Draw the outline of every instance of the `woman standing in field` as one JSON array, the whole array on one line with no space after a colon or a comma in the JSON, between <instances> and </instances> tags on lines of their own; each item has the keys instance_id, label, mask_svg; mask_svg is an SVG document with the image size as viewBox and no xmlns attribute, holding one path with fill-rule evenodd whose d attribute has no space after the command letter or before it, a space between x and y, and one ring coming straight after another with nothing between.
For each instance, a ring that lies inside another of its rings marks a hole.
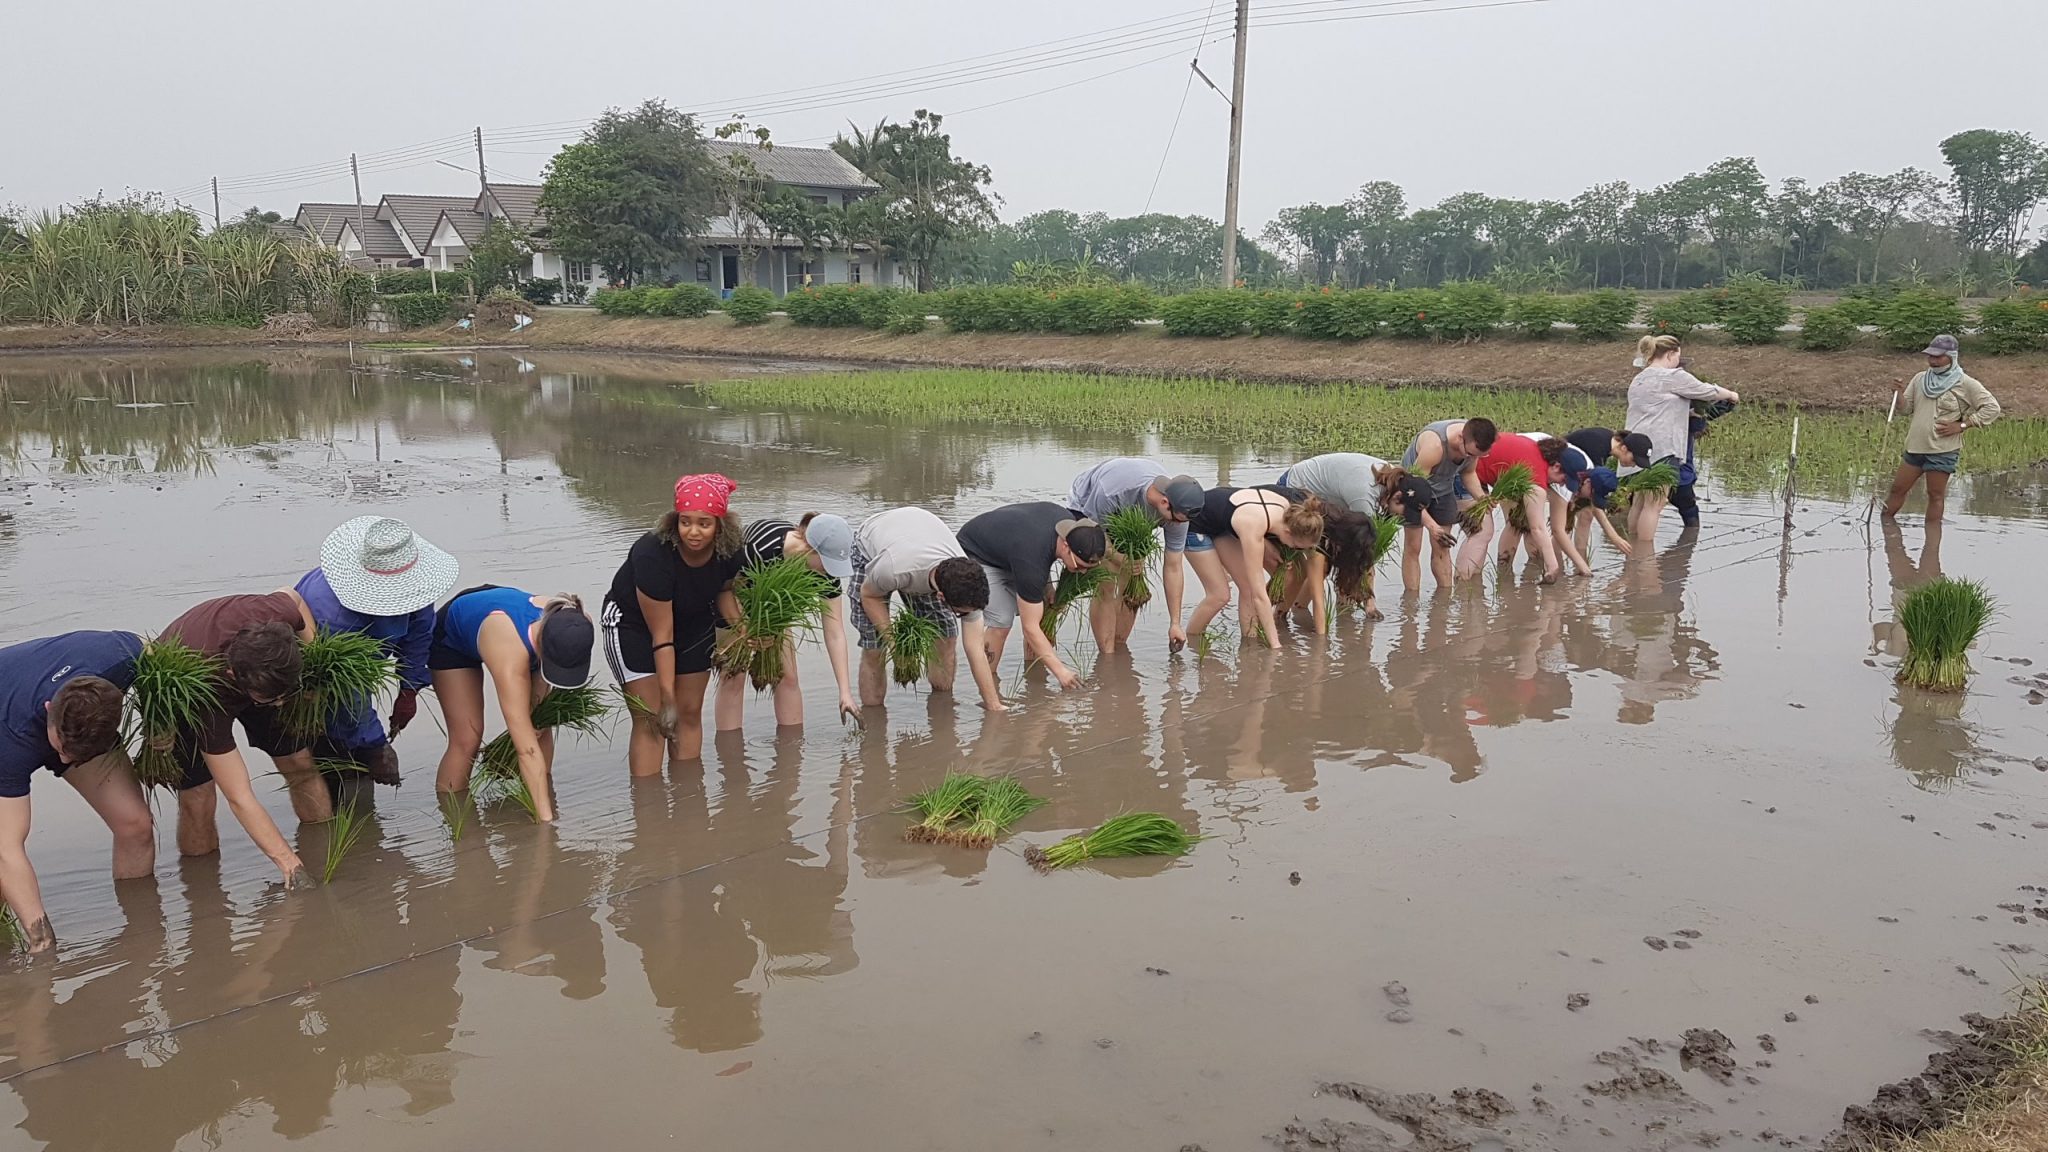
<instances>
[{"instance_id":1,"label":"woman standing in field","mask_svg":"<svg viewBox=\"0 0 2048 1152\"><path fill-rule=\"evenodd\" d=\"M1312 549L1321 538L1324 526L1323 500L1296 489L1269 484L1249 488L1218 487L1207 490L1202 509L1189 519L1188 556L1204 587L1204 596L1189 621L1189 635L1199 636L1230 601L1230 584L1235 582L1240 599L1240 628L1248 635L1256 625L1267 648L1280 647L1274 608L1267 591L1265 551L1268 538L1293 549Z\"/></svg>"},{"instance_id":2,"label":"woman standing in field","mask_svg":"<svg viewBox=\"0 0 2048 1152\"><path fill-rule=\"evenodd\" d=\"M553 733L533 728L532 709L553 688L580 688L588 684L595 631L577 596L565 594L543 597L514 588L483 585L460 592L438 611L428 666L448 731L448 744L439 767L437 790L443 794L466 791L483 740L485 675L489 676L518 759L520 775L534 802L536 820L551 823L555 815L551 784Z\"/></svg>"},{"instance_id":3,"label":"woman standing in field","mask_svg":"<svg viewBox=\"0 0 2048 1152\"><path fill-rule=\"evenodd\" d=\"M840 717L860 715L851 682L843 581L852 575L851 550L854 532L848 520L833 514L807 513L797 523L775 518L751 521L743 531L743 571L763 567L789 557L801 558L815 573L827 599L821 623L824 645L839 692ZM772 688L777 726L794 726L803 724L803 701L794 652L794 637L784 639L783 677ZM716 730L722 733L742 727L746 677L733 674L720 679L715 711Z\"/></svg>"},{"instance_id":4,"label":"woman standing in field","mask_svg":"<svg viewBox=\"0 0 2048 1152\"><path fill-rule=\"evenodd\" d=\"M1738 402L1740 394L1699 380L1683 367L1680 340L1672 335L1643 336L1638 345L1637 362L1643 367L1628 387L1628 429L1649 437L1649 460L1637 462L1645 468L1668 460L1675 471L1688 464L1693 400ZM1628 515L1630 538L1653 551L1657 521L1669 500L1669 492L1637 491Z\"/></svg>"},{"instance_id":5,"label":"woman standing in field","mask_svg":"<svg viewBox=\"0 0 2048 1152\"><path fill-rule=\"evenodd\" d=\"M739 619L739 610L730 588L745 562L741 524L728 505L736 484L720 474L682 476L675 485L673 509L633 544L603 603L607 661L621 686L635 702L628 768L636 778L660 773L665 749L678 762L701 756L703 703L710 682L718 619Z\"/></svg>"}]
</instances>

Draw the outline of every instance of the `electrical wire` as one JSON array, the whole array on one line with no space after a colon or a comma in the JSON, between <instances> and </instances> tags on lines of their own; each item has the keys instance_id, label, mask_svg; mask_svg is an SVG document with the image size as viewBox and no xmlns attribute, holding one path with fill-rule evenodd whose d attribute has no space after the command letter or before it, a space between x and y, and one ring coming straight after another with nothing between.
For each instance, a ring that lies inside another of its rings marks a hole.
<instances>
[{"instance_id":1,"label":"electrical wire","mask_svg":"<svg viewBox=\"0 0 2048 1152\"><path fill-rule=\"evenodd\" d=\"M1199 65L1200 50L1208 33L1208 21L1205 17L1203 29L1196 42L1183 89L1158 166L1141 215L1148 214L1160 183L1190 95L1196 71ZM1210 1L1209 14L1213 16L1214 0Z\"/></svg>"}]
</instances>

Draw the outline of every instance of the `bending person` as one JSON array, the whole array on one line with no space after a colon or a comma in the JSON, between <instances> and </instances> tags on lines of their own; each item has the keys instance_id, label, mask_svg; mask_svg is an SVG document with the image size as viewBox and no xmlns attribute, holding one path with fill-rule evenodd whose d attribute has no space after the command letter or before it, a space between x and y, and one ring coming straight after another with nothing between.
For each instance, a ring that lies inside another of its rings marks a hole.
<instances>
[{"instance_id":1,"label":"bending person","mask_svg":"<svg viewBox=\"0 0 2048 1152\"><path fill-rule=\"evenodd\" d=\"M1523 467L1532 486L1516 505L1505 505L1499 509L1506 524L1499 553L1499 563L1510 563L1524 535L1543 565L1542 584L1555 584L1562 571L1550 518L1549 464L1535 437L1512 433L1499 435L1479 460L1474 475L1481 488L1489 494L1511 468ZM1484 566L1484 559L1496 532L1494 518L1490 513L1475 528L1468 526L1468 537L1460 550L1457 573L1460 579L1474 577ZM1562 447L1562 442L1546 437L1546 442ZM1582 572L1587 569L1582 559L1576 561Z\"/></svg>"},{"instance_id":2,"label":"bending person","mask_svg":"<svg viewBox=\"0 0 2048 1152\"><path fill-rule=\"evenodd\" d=\"M1359 604L1369 620L1383 620L1373 589L1373 557L1376 550L1378 524L1373 516L1338 508L1325 508L1323 531L1316 547L1299 553L1299 562L1290 567L1282 601L1275 609L1283 617L1305 607L1309 609L1315 634L1322 635L1329 631L1330 598L1324 594L1334 572L1334 595L1343 602Z\"/></svg>"},{"instance_id":3,"label":"bending person","mask_svg":"<svg viewBox=\"0 0 2048 1152\"><path fill-rule=\"evenodd\" d=\"M1690 451L1692 400L1739 402L1739 393L1700 381L1681 365L1682 349L1677 336L1644 336L1638 343L1637 363L1642 367L1628 388L1627 428L1650 438L1650 460L1638 461L1644 468L1668 460L1676 471L1685 467ZM1631 539L1652 551L1658 519L1669 500L1669 492L1636 492L1628 515Z\"/></svg>"},{"instance_id":4,"label":"bending person","mask_svg":"<svg viewBox=\"0 0 2048 1152\"><path fill-rule=\"evenodd\" d=\"M2001 416L2001 407L1985 386L1962 370L1958 342L1953 335L1939 335L1923 350L1928 367L1899 389L1908 398L1910 415L1904 453L1883 506L1885 517L1895 517L1915 484L1925 477L1927 500L1924 522L1931 526L1944 519L1947 484L1958 466L1965 431L1991 424Z\"/></svg>"},{"instance_id":5,"label":"bending person","mask_svg":"<svg viewBox=\"0 0 2048 1152\"><path fill-rule=\"evenodd\" d=\"M1412 499L1404 500L1403 580L1407 591L1418 591L1421 577L1421 556L1425 540L1431 544L1431 570L1440 589L1450 587L1454 578L1451 552L1456 540L1451 530L1463 509L1476 497L1477 481L1473 478L1480 457L1492 447L1499 433L1491 420L1482 417L1434 422L1419 432L1404 454L1402 466L1412 476L1421 478L1428 484L1428 503Z\"/></svg>"},{"instance_id":6,"label":"bending person","mask_svg":"<svg viewBox=\"0 0 2048 1152\"><path fill-rule=\"evenodd\" d=\"M1205 489L1188 475L1167 475L1163 467L1151 459L1123 457L1107 460L1078 475L1072 483L1066 505L1075 518L1088 518L1105 525L1111 515L1126 508L1142 508L1162 528L1165 552L1160 569L1168 619L1168 648L1176 650L1187 641L1182 615L1188 518L1201 509ZM1099 653L1108 654L1127 646L1138 613L1124 605L1119 589L1126 575L1124 558L1113 553L1107 559L1115 571L1112 579L1105 581L1090 608L1090 622Z\"/></svg>"},{"instance_id":7,"label":"bending person","mask_svg":"<svg viewBox=\"0 0 2048 1152\"><path fill-rule=\"evenodd\" d=\"M1055 562L1070 572L1086 572L1102 562L1108 546L1105 532L1092 519L1075 519L1064 506L1048 501L999 506L968 521L956 535L964 554L981 565L989 586L989 600L983 616L990 669L999 668L1012 622L1022 625L1027 666L1032 660L1041 661L1064 690L1078 688L1082 678L1061 660L1043 625Z\"/></svg>"},{"instance_id":8,"label":"bending person","mask_svg":"<svg viewBox=\"0 0 2048 1152\"><path fill-rule=\"evenodd\" d=\"M754 520L744 528L744 569L763 567L789 557L801 558L817 576L827 603L820 621L823 641L839 692L839 715L858 717L859 708L851 682L843 581L851 576L852 526L841 516L808 512L796 524L784 519ZM794 726L803 724L803 702L792 636L784 640L783 676L772 688L777 726ZM716 729L724 733L742 727L747 677L741 676L722 677L717 690Z\"/></svg>"},{"instance_id":9,"label":"bending person","mask_svg":"<svg viewBox=\"0 0 2048 1152\"><path fill-rule=\"evenodd\" d=\"M107 826L113 837L113 873L116 880L148 876L154 864L153 820L144 793L120 744L125 692L132 683L142 639L133 633L81 631L0 647L0 892L21 926L30 953L47 952L56 942L26 845L31 827L30 779L37 768L46 768L72 786Z\"/></svg>"},{"instance_id":10,"label":"bending person","mask_svg":"<svg viewBox=\"0 0 2048 1152\"><path fill-rule=\"evenodd\" d=\"M459 592L439 610L429 662L432 682L448 731L448 744L438 768L437 789L441 794L465 792L484 738L484 679L488 673L518 760L520 775L533 801L536 819L551 823L556 816L550 777L554 748L553 731L535 729L532 711L551 688L581 688L589 683L595 628L577 596L562 594L544 598L516 588L482 585Z\"/></svg>"},{"instance_id":11,"label":"bending person","mask_svg":"<svg viewBox=\"0 0 2048 1152\"><path fill-rule=\"evenodd\" d=\"M1565 440L1570 449L1553 470L1552 484L1563 488L1569 495L1567 523L1579 554L1590 556L1590 531L1593 522L1598 521L1607 542L1625 557L1630 554L1631 545L1614 525L1609 514L1609 503L1619 484L1618 474L1607 462L1620 460L1626 449L1618 443L1619 434L1609 428L1591 426L1568 433Z\"/></svg>"},{"instance_id":12,"label":"bending person","mask_svg":"<svg viewBox=\"0 0 2048 1152\"><path fill-rule=\"evenodd\" d=\"M956 643L963 648L985 710L1000 711L1003 705L988 658L982 613L991 595L982 566L965 556L956 537L937 516L924 509L905 507L868 517L855 531L851 557L850 611L862 651L860 694L863 707L882 707L887 689L881 638L890 621L890 598L901 595L905 609L938 624L942 639L926 669L933 691L951 693L957 668Z\"/></svg>"},{"instance_id":13,"label":"bending person","mask_svg":"<svg viewBox=\"0 0 2048 1152\"><path fill-rule=\"evenodd\" d=\"M1280 646L1274 607L1267 590L1266 540L1299 550L1314 549L1325 527L1321 499L1295 489L1270 484L1248 488L1216 487L1205 493L1204 508L1189 520L1188 556L1204 586L1205 594L1189 621L1189 633L1199 636L1230 601L1232 582L1238 590L1240 632L1248 637L1256 627L1266 647L1276 649Z\"/></svg>"},{"instance_id":14,"label":"bending person","mask_svg":"<svg viewBox=\"0 0 2048 1152\"><path fill-rule=\"evenodd\" d=\"M417 715L417 694L431 683L428 662L436 614L433 604L453 588L460 570L454 558L415 535L405 522L388 517L366 516L350 520L332 532L322 544L320 565L300 579L294 589L309 607L317 629L335 632L358 632L375 639L396 662L400 686L392 706L388 734L369 698L336 702L323 741L334 756L366 767L373 782L396 787L401 783L400 766L391 742Z\"/></svg>"}]
</instances>

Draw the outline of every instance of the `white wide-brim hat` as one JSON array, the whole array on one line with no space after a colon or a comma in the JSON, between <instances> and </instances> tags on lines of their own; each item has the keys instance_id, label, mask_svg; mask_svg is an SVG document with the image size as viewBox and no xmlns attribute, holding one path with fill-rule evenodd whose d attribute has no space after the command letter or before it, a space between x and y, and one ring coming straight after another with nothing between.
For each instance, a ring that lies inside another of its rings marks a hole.
<instances>
[{"instance_id":1,"label":"white wide-brim hat","mask_svg":"<svg viewBox=\"0 0 2048 1152\"><path fill-rule=\"evenodd\" d=\"M374 616L406 615L433 604L451 590L459 575L459 563L451 556L416 535L405 522L390 517L363 516L344 523L327 537L321 548L321 569L338 601L349 610Z\"/></svg>"}]
</instances>

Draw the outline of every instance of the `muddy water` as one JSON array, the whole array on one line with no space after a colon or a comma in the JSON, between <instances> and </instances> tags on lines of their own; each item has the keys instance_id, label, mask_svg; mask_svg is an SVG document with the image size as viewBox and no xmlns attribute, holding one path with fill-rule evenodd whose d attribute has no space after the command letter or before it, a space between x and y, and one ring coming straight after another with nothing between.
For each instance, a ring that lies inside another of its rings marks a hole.
<instances>
[{"instance_id":1,"label":"muddy water","mask_svg":"<svg viewBox=\"0 0 2048 1152\"><path fill-rule=\"evenodd\" d=\"M2048 742L2027 682L2048 665L2048 611L2023 591L2048 554L2039 477L1980 480L1944 534L1863 532L1860 508L1803 504L1788 538L1774 507L1722 498L1686 546L1552 590L1522 581L1406 604L1389 592L1385 623L1345 618L1328 641L1291 634L1283 650L1168 659L1156 615L1142 621L1135 657L1101 662L1082 695L1002 670L1023 707L1002 718L898 689L886 725L840 730L821 653L802 655L812 727L779 734L763 700L743 732L661 780L629 783L621 743L564 746L560 827L536 829L513 807L482 812L452 839L430 795L439 731L425 718L398 743L413 782L377 797L377 821L328 887L288 895L235 828L220 859L180 862L167 838L154 882L109 883L104 833L67 787L39 779L33 848L62 945L57 958L0 970L0 1148L577 1147L899 1148L1260 1148L1289 1126L1361 1149L1406 1110L1372 1093L1492 1089L1515 1111L1467 1102L1488 1128L1442 1128L1488 1148L1629 1148L1826 1134L1844 1106L1920 1065L1930 1028L1988 1009L2048 945L2043 896ZM1222 448L1058 431L921 428L704 407L686 385L755 366L578 358L249 357L0 359L0 642L83 626L153 630L203 596L278 588L304 572L332 524L365 511L394 511L463 560L465 578L598 595L682 469L732 474L747 515L927 504L955 521L1001 500L1054 496L1090 460L1140 450L1201 474L1264 480L1285 465ZM1891 595L1939 572L1979 576L2007 595L1967 699L1929 703L1892 685ZM1052 802L993 853L905 844L897 802L951 768L1015 773ZM1163 811L1210 837L1188 858L1033 875L1019 851L1122 810ZM1678 1059L1681 1033L1716 1028L1734 1042L1728 1082ZM299 831L300 854L319 859L325 832Z\"/></svg>"}]
</instances>

